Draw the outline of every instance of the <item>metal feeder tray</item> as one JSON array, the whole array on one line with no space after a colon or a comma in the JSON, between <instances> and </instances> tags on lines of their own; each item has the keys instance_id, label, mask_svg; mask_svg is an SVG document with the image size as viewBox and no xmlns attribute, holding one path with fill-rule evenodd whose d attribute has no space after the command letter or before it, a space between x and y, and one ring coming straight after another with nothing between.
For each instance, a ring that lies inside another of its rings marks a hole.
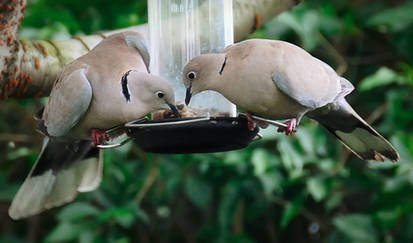
<instances>
[{"instance_id":1,"label":"metal feeder tray","mask_svg":"<svg viewBox=\"0 0 413 243\"><path fill-rule=\"evenodd\" d=\"M159 121L151 121L146 118L124 124L128 135L139 146L146 152L176 154L193 153L199 153L220 152L244 148L250 144L253 140L260 139L261 135L258 134L259 130L258 126L252 131L248 130L246 117L207 117L197 118L185 118L181 119L177 118L166 119Z\"/></svg>"},{"instance_id":2,"label":"metal feeder tray","mask_svg":"<svg viewBox=\"0 0 413 243\"><path fill-rule=\"evenodd\" d=\"M124 125L115 127L106 131L111 138L110 142L96 146L101 149L109 149L119 147L134 139L135 143L147 152L162 153L197 153L220 152L244 148L253 141L259 140L263 137L258 133L259 129L258 127L253 131L248 131L247 124L246 114L240 112L238 117L220 117L210 118L209 114L205 117L179 119L179 118L166 119L159 121L151 121L145 118L129 122ZM286 124L276 121L267 119L253 115L250 116L254 119L278 127L282 127L287 128Z\"/></svg>"}]
</instances>

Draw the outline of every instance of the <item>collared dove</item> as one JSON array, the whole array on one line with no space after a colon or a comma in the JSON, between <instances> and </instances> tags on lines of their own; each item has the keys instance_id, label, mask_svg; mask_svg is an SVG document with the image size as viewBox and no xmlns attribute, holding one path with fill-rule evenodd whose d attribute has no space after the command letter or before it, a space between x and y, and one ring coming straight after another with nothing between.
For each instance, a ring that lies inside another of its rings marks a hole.
<instances>
[{"instance_id":1,"label":"collared dove","mask_svg":"<svg viewBox=\"0 0 413 243\"><path fill-rule=\"evenodd\" d=\"M286 123L288 127L284 130L288 136L294 131L301 118L305 115L319 122L339 139L355 154L361 159L368 160L383 161L385 157L394 162L398 160L399 155L392 145L363 120L346 101L344 97L354 89L353 85L347 80L336 73L331 67L295 45L282 41L258 39L252 39L228 46L219 54L205 54L194 58L186 65L183 72L184 83L187 88L186 103L190 102L191 96L205 90L213 90L222 94L233 103L251 114L270 119L291 119ZM249 114L248 119L252 120Z\"/></svg>"},{"instance_id":2,"label":"collared dove","mask_svg":"<svg viewBox=\"0 0 413 243\"><path fill-rule=\"evenodd\" d=\"M174 105L174 93L172 88L166 80L148 73L149 55L144 39L137 32L123 32L109 37L102 41L86 55L80 57L65 67L60 76L56 81L52 90L47 104L38 119L38 128L46 136L40 155L28 176L14 198L9 210L10 217L14 219L24 218L72 201L79 192L84 192L96 189L100 185L102 174L102 153L94 146L108 139L108 135L103 131L108 129L142 117L154 111L159 110L172 109L175 113L179 113Z\"/></svg>"}]
</instances>

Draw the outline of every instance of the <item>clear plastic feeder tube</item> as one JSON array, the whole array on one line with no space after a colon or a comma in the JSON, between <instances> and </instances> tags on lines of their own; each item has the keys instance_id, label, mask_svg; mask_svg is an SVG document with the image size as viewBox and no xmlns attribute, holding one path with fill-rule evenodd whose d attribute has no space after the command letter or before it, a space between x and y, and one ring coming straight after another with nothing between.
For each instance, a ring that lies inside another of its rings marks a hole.
<instances>
[{"instance_id":1,"label":"clear plastic feeder tube","mask_svg":"<svg viewBox=\"0 0 413 243\"><path fill-rule=\"evenodd\" d=\"M182 70L189 60L203 53L214 53L219 52L224 49L227 45L233 44L233 13L231 0L148 0L149 19L151 54L151 61L150 68L152 73L159 75L169 80L175 90L175 96L177 101L184 101L185 97L185 89L182 78ZM215 109L230 116L236 116L236 106L230 102L217 92L211 91L205 91L191 98L190 106L194 106L211 109Z\"/></svg>"}]
</instances>

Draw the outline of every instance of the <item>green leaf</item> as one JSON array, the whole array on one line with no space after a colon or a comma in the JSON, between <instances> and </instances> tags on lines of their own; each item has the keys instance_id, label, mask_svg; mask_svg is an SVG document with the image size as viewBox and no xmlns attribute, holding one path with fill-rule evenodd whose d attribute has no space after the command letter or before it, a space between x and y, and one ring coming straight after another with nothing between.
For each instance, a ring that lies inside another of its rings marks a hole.
<instances>
[{"instance_id":1,"label":"green leaf","mask_svg":"<svg viewBox=\"0 0 413 243\"><path fill-rule=\"evenodd\" d=\"M315 48L319 43L319 35L320 19L318 13L314 10L308 10L304 15L300 16L292 13L286 12L277 17L280 22L285 25L288 26L296 32L300 37L303 42L304 48L307 50L311 50Z\"/></svg>"},{"instance_id":2,"label":"green leaf","mask_svg":"<svg viewBox=\"0 0 413 243\"><path fill-rule=\"evenodd\" d=\"M396 32L401 31L409 27L413 22L413 2L409 2L405 4L398 7L378 12L378 13L369 18L367 22L367 26L374 26L378 27L382 30L388 30L392 32Z\"/></svg>"},{"instance_id":3,"label":"green leaf","mask_svg":"<svg viewBox=\"0 0 413 243\"><path fill-rule=\"evenodd\" d=\"M254 174L257 175L261 175L265 173L267 165L269 158L269 154L266 150L262 149L255 149L253 152L251 160L254 167Z\"/></svg>"},{"instance_id":4,"label":"green leaf","mask_svg":"<svg viewBox=\"0 0 413 243\"><path fill-rule=\"evenodd\" d=\"M244 160L243 156L242 155L239 151L230 151L224 154L224 163L227 165L233 165L238 164Z\"/></svg>"},{"instance_id":5,"label":"green leaf","mask_svg":"<svg viewBox=\"0 0 413 243\"><path fill-rule=\"evenodd\" d=\"M312 129L310 130L309 126L304 126L306 127L300 127L300 134L297 138L300 144L304 150L307 154L314 154L316 151L316 146L314 133L314 129Z\"/></svg>"},{"instance_id":6,"label":"green leaf","mask_svg":"<svg viewBox=\"0 0 413 243\"><path fill-rule=\"evenodd\" d=\"M400 166L396 163L391 162L388 160L385 161L381 163L368 163L367 166L371 169L375 169L379 170L383 169L383 170L396 168Z\"/></svg>"},{"instance_id":7,"label":"green leaf","mask_svg":"<svg viewBox=\"0 0 413 243\"><path fill-rule=\"evenodd\" d=\"M282 175L279 171L273 170L275 171L268 172L259 176L258 177L264 190L265 195L266 195L269 199L274 192L275 191L281 191L281 186L280 186L283 181L284 177Z\"/></svg>"},{"instance_id":8,"label":"green leaf","mask_svg":"<svg viewBox=\"0 0 413 243\"><path fill-rule=\"evenodd\" d=\"M313 178L310 178L307 182L307 189L308 191L314 199L314 200L318 202L324 199L328 194L328 186L326 181L321 178L317 177Z\"/></svg>"},{"instance_id":9,"label":"green leaf","mask_svg":"<svg viewBox=\"0 0 413 243\"><path fill-rule=\"evenodd\" d=\"M150 223L150 219L146 212L135 202L137 201L132 200L126 205L126 209L132 212L134 212L133 213L137 219L141 220L142 222L148 224Z\"/></svg>"},{"instance_id":10,"label":"green leaf","mask_svg":"<svg viewBox=\"0 0 413 243\"><path fill-rule=\"evenodd\" d=\"M396 206L396 207L390 209L386 209L378 211L375 213L375 217L379 223L382 229L387 230L391 230L398 223L400 218L403 214L403 212L400 206Z\"/></svg>"},{"instance_id":11,"label":"green leaf","mask_svg":"<svg viewBox=\"0 0 413 243\"><path fill-rule=\"evenodd\" d=\"M395 71L386 67L382 67L375 73L367 77L362 80L360 85L359 86L359 90L362 91L367 91L380 86L383 86L399 82L401 78L400 77Z\"/></svg>"},{"instance_id":12,"label":"green leaf","mask_svg":"<svg viewBox=\"0 0 413 243\"><path fill-rule=\"evenodd\" d=\"M115 21L117 26L122 28L140 24L139 23L139 16L135 13L131 13L127 15L121 15L117 17Z\"/></svg>"},{"instance_id":13,"label":"green leaf","mask_svg":"<svg viewBox=\"0 0 413 243\"><path fill-rule=\"evenodd\" d=\"M212 192L211 188L209 184L195 177L188 177L186 180L185 191L190 200L197 206L202 209L206 209L208 206L211 200Z\"/></svg>"},{"instance_id":14,"label":"green leaf","mask_svg":"<svg viewBox=\"0 0 413 243\"><path fill-rule=\"evenodd\" d=\"M342 193L338 192L334 192L336 193L332 193L332 195L327 198L325 206L328 212L334 209L340 205L343 199L343 197Z\"/></svg>"},{"instance_id":15,"label":"green leaf","mask_svg":"<svg viewBox=\"0 0 413 243\"><path fill-rule=\"evenodd\" d=\"M173 175L169 176L169 180L167 181L166 186L165 192L169 197L173 197L177 190L179 190L182 186L183 183L181 182L183 181L182 176L180 173L175 174L177 175Z\"/></svg>"},{"instance_id":16,"label":"green leaf","mask_svg":"<svg viewBox=\"0 0 413 243\"><path fill-rule=\"evenodd\" d=\"M407 133L404 131L409 131L410 128L413 121L413 112L409 112L413 106L412 100L411 89L407 88L401 89L393 89L388 91L386 95L387 97L387 107L388 107L385 119L386 119L386 123L391 127L388 128L389 132L394 132L396 129L403 133ZM408 136L412 136L409 133Z\"/></svg>"},{"instance_id":17,"label":"green leaf","mask_svg":"<svg viewBox=\"0 0 413 243\"><path fill-rule=\"evenodd\" d=\"M32 153L33 152L26 147L21 147L14 151L9 153L7 156L8 161L9 160L14 160L23 157L25 157Z\"/></svg>"},{"instance_id":18,"label":"green leaf","mask_svg":"<svg viewBox=\"0 0 413 243\"><path fill-rule=\"evenodd\" d=\"M329 173L336 168L337 164L337 162L330 158L325 158L327 159L322 159L318 161L317 160L317 165L321 171L326 172L324 173Z\"/></svg>"},{"instance_id":19,"label":"green leaf","mask_svg":"<svg viewBox=\"0 0 413 243\"><path fill-rule=\"evenodd\" d=\"M66 206L59 212L58 216L57 216L60 221L74 221L78 220L83 219L88 216L94 216L100 213L99 209L87 203L81 202L75 202Z\"/></svg>"},{"instance_id":20,"label":"green leaf","mask_svg":"<svg viewBox=\"0 0 413 243\"><path fill-rule=\"evenodd\" d=\"M58 243L67 241L72 240L78 237L81 232L85 230L85 227L81 224L73 224L66 221L62 221L60 224L51 231L46 238L45 242L58 242Z\"/></svg>"},{"instance_id":21,"label":"green leaf","mask_svg":"<svg viewBox=\"0 0 413 243\"><path fill-rule=\"evenodd\" d=\"M101 222L114 221L120 225L126 228L128 228L134 223L135 219L135 215L133 211L126 208L118 207L120 208L112 208L108 210L107 210L100 215L99 219Z\"/></svg>"},{"instance_id":22,"label":"green leaf","mask_svg":"<svg viewBox=\"0 0 413 243\"><path fill-rule=\"evenodd\" d=\"M135 219L134 213L130 211L125 209L118 209L117 211L116 209L115 219L117 223L126 228L129 228L134 223Z\"/></svg>"},{"instance_id":23,"label":"green leaf","mask_svg":"<svg viewBox=\"0 0 413 243\"><path fill-rule=\"evenodd\" d=\"M277 146L279 151L280 151L282 162L285 168L290 172L290 176L297 176L301 175L303 167L304 162L302 157L297 151L291 143L291 141L285 138L284 138L279 141Z\"/></svg>"},{"instance_id":24,"label":"green leaf","mask_svg":"<svg viewBox=\"0 0 413 243\"><path fill-rule=\"evenodd\" d=\"M389 178L384 182L383 191L386 192L394 192L400 190L409 184L410 174L403 174L398 176L397 176L390 178Z\"/></svg>"},{"instance_id":25,"label":"green leaf","mask_svg":"<svg viewBox=\"0 0 413 243\"><path fill-rule=\"evenodd\" d=\"M281 227L284 229L290 223L292 219L298 215L302 208L306 197L305 194L302 193L300 194L294 198L294 200L288 203L286 207L284 209L282 213L281 223Z\"/></svg>"},{"instance_id":26,"label":"green leaf","mask_svg":"<svg viewBox=\"0 0 413 243\"><path fill-rule=\"evenodd\" d=\"M94 240L96 237L95 233L92 231L83 231L79 236L79 243L87 243L94 242Z\"/></svg>"},{"instance_id":27,"label":"green leaf","mask_svg":"<svg viewBox=\"0 0 413 243\"><path fill-rule=\"evenodd\" d=\"M377 233L374 229L372 219L368 215L358 214L351 214L353 215L342 216L336 217L333 221L333 223L337 228L340 231L355 243L374 243L379 242L378 240Z\"/></svg>"},{"instance_id":28,"label":"green leaf","mask_svg":"<svg viewBox=\"0 0 413 243\"><path fill-rule=\"evenodd\" d=\"M259 143L260 143L264 141L276 140L276 139L279 135L278 131L277 133L277 128L274 126L270 126L264 129L260 129L260 134L264 137L259 141L256 142Z\"/></svg>"}]
</instances>

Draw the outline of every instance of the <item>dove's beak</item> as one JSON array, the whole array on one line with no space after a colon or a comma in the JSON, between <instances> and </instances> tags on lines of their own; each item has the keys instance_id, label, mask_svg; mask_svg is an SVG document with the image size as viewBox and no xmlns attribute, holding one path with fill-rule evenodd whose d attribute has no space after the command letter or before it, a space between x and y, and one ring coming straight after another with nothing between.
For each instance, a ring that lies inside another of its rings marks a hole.
<instances>
[{"instance_id":1,"label":"dove's beak","mask_svg":"<svg viewBox=\"0 0 413 243\"><path fill-rule=\"evenodd\" d=\"M185 104L188 105L191 99L192 95L191 91L192 87L192 82L186 90Z\"/></svg>"},{"instance_id":2,"label":"dove's beak","mask_svg":"<svg viewBox=\"0 0 413 243\"><path fill-rule=\"evenodd\" d=\"M168 103L167 104L170 108L173 113L176 117L181 118L181 116L178 110L175 105Z\"/></svg>"}]
</instances>

